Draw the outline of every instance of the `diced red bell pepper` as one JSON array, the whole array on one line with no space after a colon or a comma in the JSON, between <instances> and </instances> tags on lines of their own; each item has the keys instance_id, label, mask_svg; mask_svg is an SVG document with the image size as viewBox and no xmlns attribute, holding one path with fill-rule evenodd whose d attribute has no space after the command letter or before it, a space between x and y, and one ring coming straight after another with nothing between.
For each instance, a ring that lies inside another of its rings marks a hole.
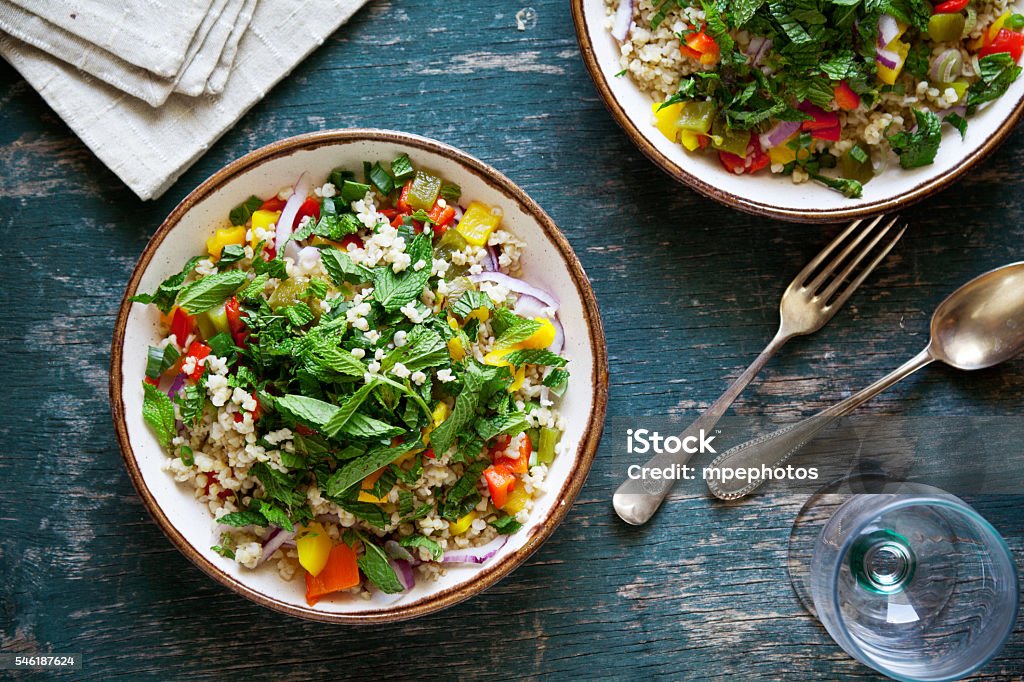
<instances>
[{"instance_id":1,"label":"diced red bell pepper","mask_svg":"<svg viewBox=\"0 0 1024 682\"><path fill-rule=\"evenodd\" d=\"M400 212L397 208L381 208L377 211L386 217L389 221L394 219Z\"/></svg>"},{"instance_id":2,"label":"diced red bell pepper","mask_svg":"<svg viewBox=\"0 0 1024 682\"><path fill-rule=\"evenodd\" d=\"M680 45L680 50L683 55L692 59L699 62L701 58L701 53L691 48L684 44Z\"/></svg>"},{"instance_id":3,"label":"diced red bell pepper","mask_svg":"<svg viewBox=\"0 0 1024 682\"><path fill-rule=\"evenodd\" d=\"M812 131L831 128L839 124L839 116L838 112L831 111L826 111L811 103L806 101L797 106L800 111L813 117L812 119L803 121L801 126L801 130L806 131Z\"/></svg>"},{"instance_id":4,"label":"diced red bell pepper","mask_svg":"<svg viewBox=\"0 0 1024 682\"><path fill-rule=\"evenodd\" d=\"M504 506L508 500L508 496L514 489L516 481L516 477L507 465L501 464L494 464L483 470L483 475L487 483L491 499L496 508L500 508Z\"/></svg>"},{"instance_id":5,"label":"diced red bell pepper","mask_svg":"<svg viewBox=\"0 0 1024 682\"><path fill-rule=\"evenodd\" d=\"M442 236L450 224L454 221L455 215L455 209L449 205L442 206L438 203L435 203L428 215L433 222L433 230L436 236Z\"/></svg>"},{"instance_id":6,"label":"diced red bell pepper","mask_svg":"<svg viewBox=\"0 0 1024 682\"><path fill-rule=\"evenodd\" d=\"M860 96L852 90L846 81L841 81L834 89L834 95L837 105L842 109L846 111L853 111L859 108L861 101Z\"/></svg>"},{"instance_id":7,"label":"diced red bell pepper","mask_svg":"<svg viewBox=\"0 0 1024 682\"><path fill-rule=\"evenodd\" d=\"M241 316L241 311L239 302L236 296L233 296L225 302L225 311L230 332L234 343L240 348L246 348L249 331L247 326Z\"/></svg>"},{"instance_id":8,"label":"diced red bell pepper","mask_svg":"<svg viewBox=\"0 0 1024 682\"><path fill-rule=\"evenodd\" d=\"M1024 34L1011 31L1007 29L1001 29L993 40L982 48L977 55L982 58L989 55L999 53L1009 53L1015 61L1019 61L1024 51Z\"/></svg>"},{"instance_id":9,"label":"diced red bell pepper","mask_svg":"<svg viewBox=\"0 0 1024 682\"><path fill-rule=\"evenodd\" d=\"M958 13L965 9L970 0L948 0L934 6L933 10L933 14L937 14Z\"/></svg>"},{"instance_id":10,"label":"diced red bell pepper","mask_svg":"<svg viewBox=\"0 0 1024 682\"><path fill-rule=\"evenodd\" d=\"M508 467L514 474L526 474L529 470L529 461L533 448L528 434L523 433L522 438L519 444L516 457L507 457L503 447L499 454L494 460L494 464L502 464Z\"/></svg>"},{"instance_id":11,"label":"diced red bell pepper","mask_svg":"<svg viewBox=\"0 0 1024 682\"><path fill-rule=\"evenodd\" d=\"M294 224L297 226L305 216L309 216L315 221L319 221L321 209L320 204L315 198L308 198L300 206L296 215Z\"/></svg>"},{"instance_id":12,"label":"diced red bell pepper","mask_svg":"<svg viewBox=\"0 0 1024 682\"><path fill-rule=\"evenodd\" d=\"M286 203L286 201L275 196L265 200L260 206L259 210L272 211L282 211Z\"/></svg>"},{"instance_id":13,"label":"diced red bell pepper","mask_svg":"<svg viewBox=\"0 0 1024 682\"><path fill-rule=\"evenodd\" d=\"M429 448L425 450L423 454L425 458L432 459L436 459L436 454L433 449L434 448Z\"/></svg>"},{"instance_id":14,"label":"diced red bell pepper","mask_svg":"<svg viewBox=\"0 0 1024 682\"><path fill-rule=\"evenodd\" d=\"M406 213L411 213L412 209L408 203L408 199L413 182L414 181L410 180L403 186L396 204L397 209L401 212Z\"/></svg>"},{"instance_id":15,"label":"diced red bell pepper","mask_svg":"<svg viewBox=\"0 0 1024 682\"><path fill-rule=\"evenodd\" d=\"M684 42L689 51L683 51L683 54L690 56L705 65L716 64L720 58L720 49L716 41L710 36L703 29L693 32L686 36ZM694 52L698 55L696 57L692 56Z\"/></svg>"},{"instance_id":16,"label":"diced red bell pepper","mask_svg":"<svg viewBox=\"0 0 1024 682\"><path fill-rule=\"evenodd\" d=\"M308 436L313 435L315 431L301 423L297 423L295 427L294 431L304 436Z\"/></svg>"},{"instance_id":17,"label":"diced red bell pepper","mask_svg":"<svg viewBox=\"0 0 1024 682\"><path fill-rule=\"evenodd\" d=\"M391 226L397 229L403 225L405 217L407 217L407 214L397 214L391 221Z\"/></svg>"},{"instance_id":18,"label":"diced red bell pepper","mask_svg":"<svg viewBox=\"0 0 1024 682\"><path fill-rule=\"evenodd\" d=\"M311 606L315 605L323 596L336 592L354 587L360 583L356 551L343 542L332 547L327 562L322 570L316 576L306 573L306 602Z\"/></svg>"},{"instance_id":19,"label":"diced red bell pepper","mask_svg":"<svg viewBox=\"0 0 1024 682\"><path fill-rule=\"evenodd\" d=\"M195 318L187 313L181 308L175 308L172 314L170 328L171 333L175 336L179 347L184 347L188 338L193 332L195 328Z\"/></svg>"},{"instance_id":20,"label":"diced red bell pepper","mask_svg":"<svg viewBox=\"0 0 1024 682\"><path fill-rule=\"evenodd\" d=\"M349 245L352 244L359 248L364 248L364 243L362 238L357 235L354 234L345 236L342 240L341 245L343 250L347 250Z\"/></svg>"},{"instance_id":21,"label":"diced red bell pepper","mask_svg":"<svg viewBox=\"0 0 1024 682\"><path fill-rule=\"evenodd\" d=\"M144 382L149 384L153 386L158 386L159 384L159 379L154 378L147 376L145 377L144 378Z\"/></svg>"},{"instance_id":22,"label":"diced red bell pepper","mask_svg":"<svg viewBox=\"0 0 1024 682\"><path fill-rule=\"evenodd\" d=\"M837 123L834 127L815 130L810 133L812 138L835 142L840 140L841 134L841 126Z\"/></svg>"},{"instance_id":23,"label":"diced red bell pepper","mask_svg":"<svg viewBox=\"0 0 1024 682\"><path fill-rule=\"evenodd\" d=\"M730 173L739 174L753 174L770 165L770 157L761 148L758 136L752 130L746 158L724 151L719 151L719 157L722 164Z\"/></svg>"},{"instance_id":24,"label":"diced red bell pepper","mask_svg":"<svg viewBox=\"0 0 1024 682\"><path fill-rule=\"evenodd\" d=\"M196 359L195 367L188 376L194 381L198 381L202 376L205 371L205 365L201 365L198 361L203 359L210 355L212 349L205 344L199 341L194 341L190 344L186 356L186 360L191 357Z\"/></svg>"}]
</instances>

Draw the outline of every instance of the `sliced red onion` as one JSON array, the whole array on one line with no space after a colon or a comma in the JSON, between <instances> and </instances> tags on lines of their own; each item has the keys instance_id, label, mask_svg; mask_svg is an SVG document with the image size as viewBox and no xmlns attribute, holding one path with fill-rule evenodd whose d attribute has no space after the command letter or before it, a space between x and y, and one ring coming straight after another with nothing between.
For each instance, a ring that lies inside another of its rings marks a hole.
<instances>
[{"instance_id":1,"label":"sliced red onion","mask_svg":"<svg viewBox=\"0 0 1024 682\"><path fill-rule=\"evenodd\" d=\"M499 272L486 272L467 276L472 281L478 283L482 281L489 281L500 285L518 294L528 295L538 299L550 307L557 311L559 304L558 300L551 294L524 281Z\"/></svg>"},{"instance_id":2,"label":"sliced red onion","mask_svg":"<svg viewBox=\"0 0 1024 682\"><path fill-rule=\"evenodd\" d=\"M389 563L395 571L406 592L415 587L415 578L413 569L408 561L400 559L389 560Z\"/></svg>"},{"instance_id":3,"label":"sliced red onion","mask_svg":"<svg viewBox=\"0 0 1024 682\"><path fill-rule=\"evenodd\" d=\"M556 317L550 320L555 330L555 337L552 343L547 349L553 353L560 354L564 347L565 337L564 329L558 318Z\"/></svg>"},{"instance_id":4,"label":"sliced red onion","mask_svg":"<svg viewBox=\"0 0 1024 682\"><path fill-rule=\"evenodd\" d=\"M280 548L289 540L293 540L296 534L294 531L285 531L281 529L275 528L273 533L268 538L263 545L263 549L259 563L265 562Z\"/></svg>"},{"instance_id":5,"label":"sliced red onion","mask_svg":"<svg viewBox=\"0 0 1024 682\"><path fill-rule=\"evenodd\" d=\"M959 50L951 48L943 51L932 60L929 71L929 75L933 82L944 84L950 83L954 81L961 75L963 66L963 59Z\"/></svg>"},{"instance_id":6,"label":"sliced red onion","mask_svg":"<svg viewBox=\"0 0 1024 682\"><path fill-rule=\"evenodd\" d=\"M750 59L753 66L758 66L771 48L773 43L770 39L759 36L755 36L750 42L745 52Z\"/></svg>"},{"instance_id":7,"label":"sliced red onion","mask_svg":"<svg viewBox=\"0 0 1024 682\"><path fill-rule=\"evenodd\" d=\"M533 296L524 294L519 296L512 311L519 316L528 318L543 317L550 318L553 314L552 309L539 299Z\"/></svg>"},{"instance_id":8,"label":"sliced red onion","mask_svg":"<svg viewBox=\"0 0 1024 682\"><path fill-rule=\"evenodd\" d=\"M175 377L167 391L167 395L172 399L176 397L183 386L185 382L185 373L178 372L180 373Z\"/></svg>"},{"instance_id":9,"label":"sliced red onion","mask_svg":"<svg viewBox=\"0 0 1024 682\"><path fill-rule=\"evenodd\" d=\"M470 551L445 553L441 560L444 563L452 563L483 564L495 555L508 542L508 536L501 536L501 537L483 546L474 548Z\"/></svg>"},{"instance_id":10,"label":"sliced red onion","mask_svg":"<svg viewBox=\"0 0 1024 682\"><path fill-rule=\"evenodd\" d=\"M945 109L937 113L941 120L952 114L956 114L962 117L966 117L967 113L967 107L963 105L956 106Z\"/></svg>"},{"instance_id":11,"label":"sliced red onion","mask_svg":"<svg viewBox=\"0 0 1024 682\"><path fill-rule=\"evenodd\" d=\"M485 250L487 255L486 260L482 264L486 272L497 272L500 270L497 252L494 246L488 245Z\"/></svg>"},{"instance_id":12,"label":"sliced red onion","mask_svg":"<svg viewBox=\"0 0 1024 682\"><path fill-rule=\"evenodd\" d=\"M801 128L801 121L780 121L768 132L760 136L760 140L762 147L766 150L772 149L782 144L796 133Z\"/></svg>"},{"instance_id":13,"label":"sliced red onion","mask_svg":"<svg viewBox=\"0 0 1024 682\"><path fill-rule=\"evenodd\" d=\"M455 216L453 220L452 227L456 227L461 220L464 214L464 210L461 206L457 205L452 205L455 212Z\"/></svg>"},{"instance_id":14,"label":"sliced red onion","mask_svg":"<svg viewBox=\"0 0 1024 682\"><path fill-rule=\"evenodd\" d=\"M892 16L888 14L884 14L879 17L878 24L878 36L877 47L883 49L899 36L900 30L897 20Z\"/></svg>"},{"instance_id":15,"label":"sliced red onion","mask_svg":"<svg viewBox=\"0 0 1024 682\"><path fill-rule=\"evenodd\" d=\"M902 59L900 55L893 51L882 48L878 48L876 56L876 61L889 69L896 70L900 69L902 64Z\"/></svg>"},{"instance_id":16,"label":"sliced red onion","mask_svg":"<svg viewBox=\"0 0 1024 682\"><path fill-rule=\"evenodd\" d=\"M409 562L413 561L413 556L406 548L401 546L397 541L389 540L384 543L384 549L387 555L393 559L399 559Z\"/></svg>"},{"instance_id":17,"label":"sliced red onion","mask_svg":"<svg viewBox=\"0 0 1024 682\"><path fill-rule=\"evenodd\" d=\"M279 248L292 234L294 221L299 209L311 190L311 183L308 173L304 172L298 179L293 189L293 193L287 201L277 221L276 227L275 246Z\"/></svg>"},{"instance_id":18,"label":"sliced red onion","mask_svg":"<svg viewBox=\"0 0 1024 682\"><path fill-rule=\"evenodd\" d=\"M614 38L621 42L627 39L632 24L633 6L632 0L620 0L619 4L613 17L612 28L611 32Z\"/></svg>"}]
</instances>

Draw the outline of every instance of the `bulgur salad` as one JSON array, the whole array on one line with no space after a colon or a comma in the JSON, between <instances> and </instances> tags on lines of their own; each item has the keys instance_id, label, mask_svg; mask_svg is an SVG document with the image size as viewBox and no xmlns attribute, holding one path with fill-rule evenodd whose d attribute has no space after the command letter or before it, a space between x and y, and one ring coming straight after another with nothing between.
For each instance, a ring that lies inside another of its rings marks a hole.
<instances>
[{"instance_id":1,"label":"bulgur salad","mask_svg":"<svg viewBox=\"0 0 1024 682\"><path fill-rule=\"evenodd\" d=\"M269 562L286 581L303 576L308 604L343 590L369 599L380 593L399 596L413 587L417 576L433 580L455 563L485 563L528 518L560 445L564 423L555 406L569 382L556 297L520 278L523 243L503 227L501 211L476 200L461 208L461 189L428 169L416 168L405 154L390 163L366 163L360 172L338 167L316 186L305 173L294 186L268 198L253 196L232 210L206 241L206 253L192 258L153 292L130 299L160 309L164 339L148 349L142 415L168 454L164 468L211 510L214 551L252 570Z\"/></svg>"},{"instance_id":2,"label":"bulgur salad","mask_svg":"<svg viewBox=\"0 0 1024 682\"><path fill-rule=\"evenodd\" d=\"M628 74L653 101L653 126L692 153L716 153L725 169L740 176L768 169L771 173L789 175L795 183L816 181L853 198L861 197L863 186L895 162L907 169L933 164L942 141L944 123L965 135L969 119L981 105L1001 97L1022 72L1017 63L1024 51L1024 16L1012 12L1009 0L947 0L933 5L925 0L700 0L607 0L608 27L620 45L621 76Z\"/></svg>"}]
</instances>

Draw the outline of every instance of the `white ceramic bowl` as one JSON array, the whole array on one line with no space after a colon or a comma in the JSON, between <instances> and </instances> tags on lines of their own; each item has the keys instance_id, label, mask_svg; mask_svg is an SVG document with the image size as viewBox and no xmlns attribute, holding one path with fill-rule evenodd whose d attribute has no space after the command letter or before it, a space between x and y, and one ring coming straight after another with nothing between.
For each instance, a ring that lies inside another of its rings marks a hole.
<instances>
[{"instance_id":1,"label":"white ceramic bowl","mask_svg":"<svg viewBox=\"0 0 1024 682\"><path fill-rule=\"evenodd\" d=\"M507 178L485 164L444 144L412 135L376 130L324 131L283 140L256 151L227 166L197 188L170 214L146 247L132 275L118 316L113 343L110 389L115 427L127 469L142 499L162 530L189 559L219 582L265 606L302 617L336 622L372 622L411 618L449 606L487 588L525 560L551 533L567 512L585 480L595 454L604 420L607 391L607 361L602 325L590 284L571 248L547 215ZM524 278L554 293L561 302L559 316L567 333L564 354L570 361L571 382L560 408L569 426L564 436L569 453L556 459L549 472L547 493L540 497L528 523L494 557L482 566L453 567L436 583L421 579L410 593L393 602L368 601L343 595L327 598L310 608L305 602L303 581L282 582L272 564L253 571L213 553L214 525L206 506L196 501L189 487L177 484L160 466L168 458L141 417L142 391L147 348L162 338L156 308L127 301L137 291L151 291L190 257L202 251L206 237L225 222L229 210L250 195L269 196L292 183L305 170L315 178L325 178L334 167L361 168L363 160L391 160L406 151L416 164L438 170L444 177L461 185L465 199L477 199L504 209L504 226L528 243L523 259Z\"/></svg>"},{"instance_id":2,"label":"white ceramic bowl","mask_svg":"<svg viewBox=\"0 0 1024 682\"><path fill-rule=\"evenodd\" d=\"M1011 131L1024 110L1024 77L1015 82L1002 98L981 108L970 120L965 141L951 126L944 126L944 140L934 164L914 170L891 167L865 186L862 199L849 199L816 183L794 184L787 178L765 173L741 177L725 171L714 154L691 154L662 135L652 124L651 101L628 76L614 77L621 70L618 44L607 29L605 0L570 0L578 39L586 66L603 100L615 119L641 151L670 175L713 199L747 212L800 222L834 222L896 210L928 196L950 184L996 147Z\"/></svg>"}]
</instances>

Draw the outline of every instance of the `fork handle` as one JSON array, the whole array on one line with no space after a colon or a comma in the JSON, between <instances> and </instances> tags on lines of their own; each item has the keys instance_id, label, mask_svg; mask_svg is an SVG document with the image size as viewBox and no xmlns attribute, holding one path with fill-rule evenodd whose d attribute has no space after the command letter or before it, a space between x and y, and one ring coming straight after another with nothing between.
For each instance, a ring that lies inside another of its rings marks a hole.
<instances>
[{"instance_id":1,"label":"fork handle","mask_svg":"<svg viewBox=\"0 0 1024 682\"><path fill-rule=\"evenodd\" d=\"M632 525L642 525L652 517L670 491L675 480L626 478L613 495L613 507L620 518ZM781 327L771 341L751 364L733 382L720 397L679 436L680 440L690 437L700 438L700 431L707 432L714 427L743 390L765 365L792 336ZM664 452L656 455L642 466L641 470L673 468L677 465L682 466L690 460L692 454L681 450L677 453Z\"/></svg>"},{"instance_id":2,"label":"fork handle","mask_svg":"<svg viewBox=\"0 0 1024 682\"><path fill-rule=\"evenodd\" d=\"M711 492L720 499L735 500L747 495L761 485L765 479L759 477L740 480L733 476L727 481L722 479L722 473L728 470L772 468L783 464L821 431L837 420L904 378L936 360L927 348L886 376L846 399L808 418L729 449L712 462L705 480ZM714 470L723 470L717 476Z\"/></svg>"}]
</instances>

